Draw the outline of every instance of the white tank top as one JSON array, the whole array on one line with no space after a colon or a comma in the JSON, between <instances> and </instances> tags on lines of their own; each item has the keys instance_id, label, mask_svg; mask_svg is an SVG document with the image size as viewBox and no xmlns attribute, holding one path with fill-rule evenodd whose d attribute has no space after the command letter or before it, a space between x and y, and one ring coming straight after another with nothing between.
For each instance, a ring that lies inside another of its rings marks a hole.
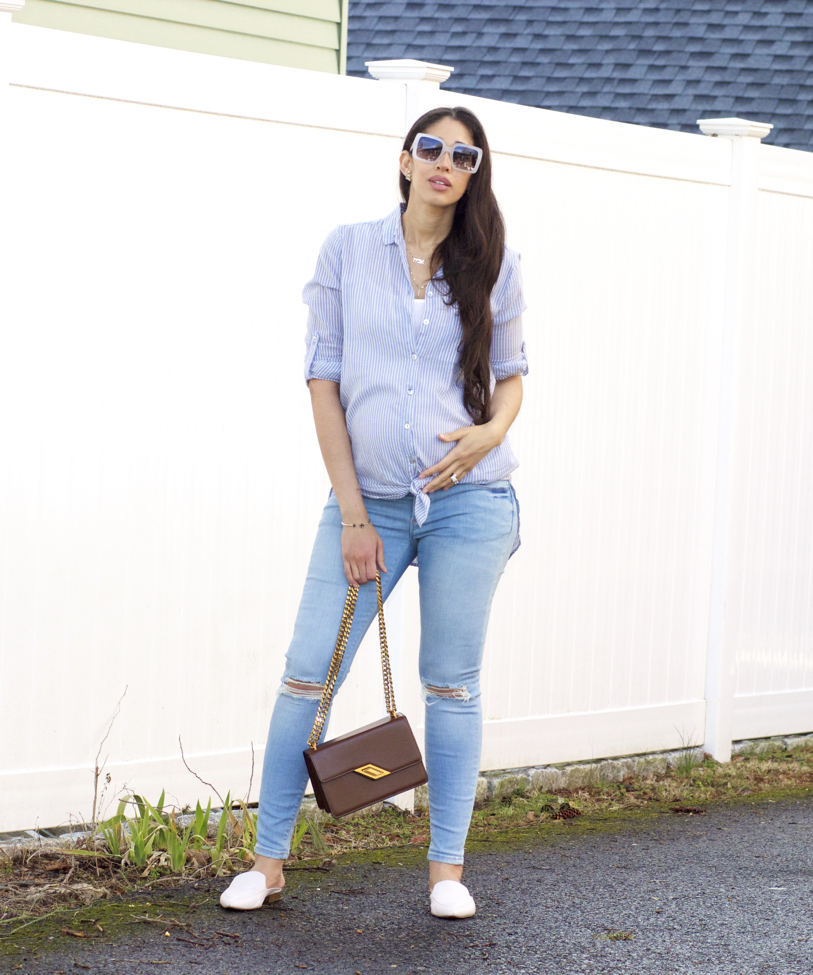
<instances>
[{"instance_id":1,"label":"white tank top","mask_svg":"<svg viewBox=\"0 0 813 975\"><path fill-rule=\"evenodd\" d=\"M415 336L418 337L424 317L425 305L425 298L420 299L415 298L413 302L412 321Z\"/></svg>"}]
</instances>

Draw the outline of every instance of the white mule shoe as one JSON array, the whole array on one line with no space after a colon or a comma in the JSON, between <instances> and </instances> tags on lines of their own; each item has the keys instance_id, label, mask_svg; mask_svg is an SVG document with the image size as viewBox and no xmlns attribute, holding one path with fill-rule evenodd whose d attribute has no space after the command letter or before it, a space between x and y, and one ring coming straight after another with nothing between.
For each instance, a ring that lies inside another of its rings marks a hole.
<instances>
[{"instance_id":1,"label":"white mule shoe","mask_svg":"<svg viewBox=\"0 0 813 975\"><path fill-rule=\"evenodd\" d=\"M468 890L462 883L451 880L443 880L435 884L430 895L430 906L432 915L445 918L466 918L475 915L476 905Z\"/></svg>"},{"instance_id":2,"label":"white mule shoe","mask_svg":"<svg viewBox=\"0 0 813 975\"><path fill-rule=\"evenodd\" d=\"M227 889L222 892L220 899L220 905L225 908L241 910L251 910L259 908L266 900L274 901L280 898L282 888L267 888L264 875L258 870L250 870L236 876Z\"/></svg>"}]
</instances>

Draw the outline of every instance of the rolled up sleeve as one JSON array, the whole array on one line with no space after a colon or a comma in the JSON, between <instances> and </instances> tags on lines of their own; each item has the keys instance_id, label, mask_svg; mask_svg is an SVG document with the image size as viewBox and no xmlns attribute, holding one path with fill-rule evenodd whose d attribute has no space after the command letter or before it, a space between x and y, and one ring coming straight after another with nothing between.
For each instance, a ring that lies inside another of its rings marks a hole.
<instances>
[{"instance_id":1,"label":"rolled up sleeve","mask_svg":"<svg viewBox=\"0 0 813 975\"><path fill-rule=\"evenodd\" d=\"M492 293L493 332L490 354L492 371L497 381L516 376L525 376L528 372L525 343L523 339L522 314L527 307L524 301L519 254L506 246L501 272Z\"/></svg>"},{"instance_id":2,"label":"rolled up sleeve","mask_svg":"<svg viewBox=\"0 0 813 975\"><path fill-rule=\"evenodd\" d=\"M329 234L321 249L313 278L304 286L302 298L309 308L305 341L306 347L304 376L306 384L313 378L341 382L341 374L343 343L343 327L341 281L342 230L340 226Z\"/></svg>"}]
</instances>

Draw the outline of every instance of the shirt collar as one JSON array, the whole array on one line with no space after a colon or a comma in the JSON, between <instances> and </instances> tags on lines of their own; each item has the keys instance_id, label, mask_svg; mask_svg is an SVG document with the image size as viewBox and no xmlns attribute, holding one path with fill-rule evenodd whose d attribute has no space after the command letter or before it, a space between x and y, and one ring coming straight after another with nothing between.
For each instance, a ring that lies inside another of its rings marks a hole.
<instances>
[{"instance_id":1,"label":"shirt collar","mask_svg":"<svg viewBox=\"0 0 813 975\"><path fill-rule=\"evenodd\" d=\"M406 209L406 203L400 203L382 222L382 243L386 245L393 244L399 244L403 238L403 232L401 222L401 217Z\"/></svg>"},{"instance_id":2,"label":"shirt collar","mask_svg":"<svg viewBox=\"0 0 813 975\"><path fill-rule=\"evenodd\" d=\"M386 217L382 221L382 243L385 245L395 244L400 246L404 241L403 230L401 222L401 217L406 209L406 203L402 202ZM439 279L444 279L443 270L441 266L436 273L435 277ZM406 250L404 249L404 258L406 261Z\"/></svg>"}]
</instances>

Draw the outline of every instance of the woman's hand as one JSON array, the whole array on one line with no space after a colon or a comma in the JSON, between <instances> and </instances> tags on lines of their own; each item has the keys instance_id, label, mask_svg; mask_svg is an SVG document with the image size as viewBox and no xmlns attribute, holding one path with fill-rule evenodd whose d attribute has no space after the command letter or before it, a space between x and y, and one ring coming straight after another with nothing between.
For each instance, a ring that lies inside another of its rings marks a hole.
<instances>
[{"instance_id":1,"label":"woman's hand","mask_svg":"<svg viewBox=\"0 0 813 975\"><path fill-rule=\"evenodd\" d=\"M496 381L491 400L491 419L485 424L463 427L449 433L439 434L439 440L457 443L439 463L425 470L420 474L421 478L434 478L423 489L423 493L427 494L440 489L447 490L456 483L450 478L453 473L459 482L493 449L502 443L519 410L522 400L522 379L518 375Z\"/></svg>"},{"instance_id":2,"label":"woman's hand","mask_svg":"<svg viewBox=\"0 0 813 975\"><path fill-rule=\"evenodd\" d=\"M470 471L493 449L501 443L504 438L504 432L492 422L460 428L452 432L439 434L439 439L445 442L456 442L456 444L439 463L423 471L419 476L423 478L430 477L434 478L422 489L424 494L428 494L439 489L447 490L455 485L450 476L455 475L458 481L462 481L465 475Z\"/></svg>"},{"instance_id":3,"label":"woman's hand","mask_svg":"<svg viewBox=\"0 0 813 975\"><path fill-rule=\"evenodd\" d=\"M349 584L357 587L375 579L377 566L383 573L387 571L384 561L384 552L383 541L373 526L368 523L361 527L344 527L341 540L344 571Z\"/></svg>"}]
</instances>

